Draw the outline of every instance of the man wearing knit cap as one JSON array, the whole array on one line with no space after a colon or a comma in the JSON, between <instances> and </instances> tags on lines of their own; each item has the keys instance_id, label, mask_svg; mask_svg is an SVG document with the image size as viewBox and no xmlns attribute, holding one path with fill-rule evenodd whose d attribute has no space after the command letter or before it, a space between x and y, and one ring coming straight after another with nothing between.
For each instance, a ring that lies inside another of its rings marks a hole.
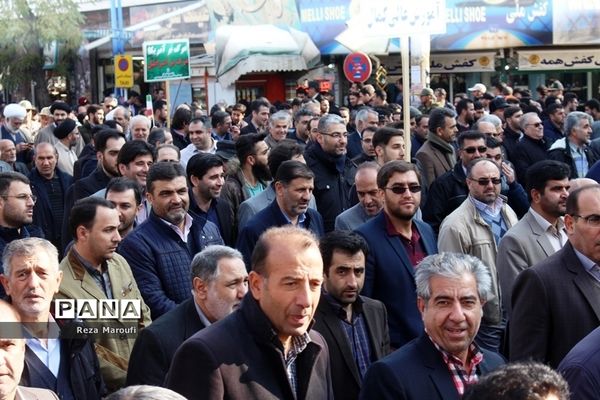
<instances>
[{"instance_id":1,"label":"man wearing knit cap","mask_svg":"<svg viewBox=\"0 0 600 400\"><path fill-rule=\"evenodd\" d=\"M35 139L35 144L43 142L47 142L57 146L56 144L58 140L54 133L55 128L68 118L72 108L65 102L57 101L50 106L50 113L52 114L54 121L53 123L40 130ZM85 144L81 136L79 136L76 145L73 150L77 156L80 153ZM59 168L60 166L60 157L59 159Z\"/></svg>"},{"instance_id":2,"label":"man wearing knit cap","mask_svg":"<svg viewBox=\"0 0 600 400\"><path fill-rule=\"evenodd\" d=\"M27 114L27 110L23 107L15 103L10 103L4 109L5 120L0 129L1 131L1 139L7 139L12 141L17 149L17 160L23 162L28 162L28 156L30 159L30 151L32 146L28 137L21 129L21 127Z\"/></svg>"},{"instance_id":3,"label":"man wearing knit cap","mask_svg":"<svg viewBox=\"0 0 600 400\"><path fill-rule=\"evenodd\" d=\"M78 157L73 150L76 145L80 135L75 121L69 118L67 118L54 129L53 135L56 139L55 147L58 154L58 168L69 175L73 175L73 166Z\"/></svg>"}]
</instances>

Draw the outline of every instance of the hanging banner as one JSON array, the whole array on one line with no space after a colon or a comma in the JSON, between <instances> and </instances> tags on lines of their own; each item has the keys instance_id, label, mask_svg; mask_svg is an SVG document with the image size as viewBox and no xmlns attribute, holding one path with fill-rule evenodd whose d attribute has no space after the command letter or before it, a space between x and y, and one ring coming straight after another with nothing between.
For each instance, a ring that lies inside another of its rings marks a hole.
<instances>
[{"instance_id":1,"label":"hanging banner","mask_svg":"<svg viewBox=\"0 0 600 400\"><path fill-rule=\"evenodd\" d=\"M145 82L152 82L177 79L185 79L190 77L190 60L189 41L186 39L171 40L147 42L143 42L144 62L144 72Z\"/></svg>"},{"instance_id":2,"label":"hanging banner","mask_svg":"<svg viewBox=\"0 0 600 400\"><path fill-rule=\"evenodd\" d=\"M578 50L544 51L518 51L518 62L520 71L560 70L600 69L600 49L576 49Z\"/></svg>"},{"instance_id":3,"label":"hanging banner","mask_svg":"<svg viewBox=\"0 0 600 400\"><path fill-rule=\"evenodd\" d=\"M495 72L495 52L487 52L485 53L463 53L441 54L431 54L430 73L441 73L486 72Z\"/></svg>"}]
</instances>

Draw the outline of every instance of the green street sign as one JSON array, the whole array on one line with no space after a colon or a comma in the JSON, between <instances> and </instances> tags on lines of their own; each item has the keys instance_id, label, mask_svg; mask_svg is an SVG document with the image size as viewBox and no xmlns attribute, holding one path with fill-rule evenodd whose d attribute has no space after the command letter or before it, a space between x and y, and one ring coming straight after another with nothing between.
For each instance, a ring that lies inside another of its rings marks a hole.
<instances>
[{"instance_id":1,"label":"green street sign","mask_svg":"<svg viewBox=\"0 0 600 400\"><path fill-rule=\"evenodd\" d=\"M188 38L171 40L143 42L144 60L144 72L145 82L152 82L170 80L185 79L190 77L190 50Z\"/></svg>"}]
</instances>

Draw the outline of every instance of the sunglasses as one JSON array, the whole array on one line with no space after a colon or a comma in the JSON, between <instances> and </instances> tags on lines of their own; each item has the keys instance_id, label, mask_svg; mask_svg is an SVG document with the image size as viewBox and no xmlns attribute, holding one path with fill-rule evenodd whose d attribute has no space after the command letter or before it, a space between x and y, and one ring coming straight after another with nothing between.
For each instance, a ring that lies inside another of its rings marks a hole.
<instances>
[{"instance_id":1,"label":"sunglasses","mask_svg":"<svg viewBox=\"0 0 600 400\"><path fill-rule=\"evenodd\" d=\"M537 123L529 124L527 125L532 126L533 126L537 128L541 127L543 124L540 122L535 122Z\"/></svg>"},{"instance_id":2,"label":"sunglasses","mask_svg":"<svg viewBox=\"0 0 600 400\"><path fill-rule=\"evenodd\" d=\"M417 193L421 191L421 186L419 185L409 185L408 187L404 186L398 186L386 187L384 188L391 191L395 194L403 194L408 190L412 193Z\"/></svg>"},{"instance_id":3,"label":"sunglasses","mask_svg":"<svg viewBox=\"0 0 600 400\"><path fill-rule=\"evenodd\" d=\"M499 178L481 178L477 179L469 178L472 182L473 181L477 182L480 186L484 186L484 187L489 185L490 181L495 185L497 185L501 184L501 179Z\"/></svg>"},{"instance_id":4,"label":"sunglasses","mask_svg":"<svg viewBox=\"0 0 600 400\"><path fill-rule=\"evenodd\" d=\"M469 147L462 149L468 154L473 154L477 151L480 153L484 153L487 151L487 147L485 146L480 146L478 147Z\"/></svg>"}]
</instances>

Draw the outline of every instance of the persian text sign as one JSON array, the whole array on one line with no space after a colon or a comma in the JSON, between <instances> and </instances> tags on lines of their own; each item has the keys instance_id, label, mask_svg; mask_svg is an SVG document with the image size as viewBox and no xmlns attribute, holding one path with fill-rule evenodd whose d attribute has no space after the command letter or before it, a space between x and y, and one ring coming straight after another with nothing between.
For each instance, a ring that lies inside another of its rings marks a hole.
<instances>
[{"instance_id":1,"label":"persian text sign","mask_svg":"<svg viewBox=\"0 0 600 400\"><path fill-rule=\"evenodd\" d=\"M560 70L583 69L600 69L600 50L596 49L578 49L573 51L566 50L556 51L519 51L518 56L519 70L523 71L536 70L534 71L545 70Z\"/></svg>"},{"instance_id":2,"label":"persian text sign","mask_svg":"<svg viewBox=\"0 0 600 400\"><path fill-rule=\"evenodd\" d=\"M144 54L144 74L146 82L151 82L180 79L185 79L190 77L190 48L188 39L177 39L173 40L144 42L143 46Z\"/></svg>"},{"instance_id":3,"label":"persian text sign","mask_svg":"<svg viewBox=\"0 0 600 400\"><path fill-rule=\"evenodd\" d=\"M495 71L495 53L491 52L485 53L464 53L442 54L431 54L430 73L445 73L468 72L491 72Z\"/></svg>"}]
</instances>

